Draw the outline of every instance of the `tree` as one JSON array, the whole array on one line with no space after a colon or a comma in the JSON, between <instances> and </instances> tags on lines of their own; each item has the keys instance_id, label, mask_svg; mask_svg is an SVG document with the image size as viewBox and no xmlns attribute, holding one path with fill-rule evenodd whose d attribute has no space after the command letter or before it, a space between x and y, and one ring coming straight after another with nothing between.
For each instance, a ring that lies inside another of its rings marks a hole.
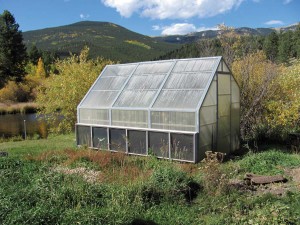
<instances>
[{"instance_id":1,"label":"tree","mask_svg":"<svg viewBox=\"0 0 300 225\"><path fill-rule=\"evenodd\" d=\"M95 60L88 60L89 49L86 46L81 52L79 56L73 55L66 59L57 61L55 65L58 71L58 75L54 74L50 74L50 77L42 84L38 90L36 102L37 102L40 108L40 113L47 116L47 120L52 127L52 131L58 133L68 132L72 131L77 118L76 110L78 105L105 65L112 64L112 61L106 60L99 58Z\"/></svg>"},{"instance_id":2,"label":"tree","mask_svg":"<svg viewBox=\"0 0 300 225\"><path fill-rule=\"evenodd\" d=\"M279 67L274 63L268 60L262 50L256 53L250 54L241 59L235 61L232 65L232 72L240 87L241 93L241 135L244 140L251 140L256 139L257 134L260 127L264 121L264 112L266 108L266 105L274 93L277 87L274 82L278 75L279 71Z\"/></svg>"},{"instance_id":3,"label":"tree","mask_svg":"<svg viewBox=\"0 0 300 225\"><path fill-rule=\"evenodd\" d=\"M282 63L288 63L288 62L290 58L293 54L292 53L293 37L293 33L292 31L288 31L286 32L281 34L279 39L278 50L278 61Z\"/></svg>"},{"instance_id":4,"label":"tree","mask_svg":"<svg viewBox=\"0 0 300 225\"><path fill-rule=\"evenodd\" d=\"M235 31L233 27L228 27L223 24L221 24L217 27L220 29L220 33L218 37L221 43L221 44L223 51L223 55L224 59L229 67L231 67L232 64L235 59L237 58L238 54L238 53L241 49L241 37Z\"/></svg>"},{"instance_id":5,"label":"tree","mask_svg":"<svg viewBox=\"0 0 300 225\"><path fill-rule=\"evenodd\" d=\"M277 33L274 31L265 38L264 44L263 48L268 59L274 62L277 58L278 52L278 43L279 39Z\"/></svg>"},{"instance_id":6,"label":"tree","mask_svg":"<svg viewBox=\"0 0 300 225\"><path fill-rule=\"evenodd\" d=\"M292 65L283 69L283 72L279 75L277 81L279 87L276 91L272 96L271 100L267 103L267 111L266 116L268 124L272 132L274 132L279 136L284 137L289 132L296 131L300 129L300 85L299 87L300 79L300 61L298 60Z\"/></svg>"},{"instance_id":7,"label":"tree","mask_svg":"<svg viewBox=\"0 0 300 225\"><path fill-rule=\"evenodd\" d=\"M7 80L21 81L25 73L26 58L27 58L26 48L23 42L22 32L18 30L20 26L16 22L14 17L9 11L5 10L0 16L0 88L4 85Z\"/></svg>"},{"instance_id":8,"label":"tree","mask_svg":"<svg viewBox=\"0 0 300 225\"><path fill-rule=\"evenodd\" d=\"M41 57L38 59L38 60L36 72L36 76L40 78L46 78L47 75L45 69L43 61Z\"/></svg>"},{"instance_id":9,"label":"tree","mask_svg":"<svg viewBox=\"0 0 300 225\"><path fill-rule=\"evenodd\" d=\"M36 46L37 45L32 45L29 51L28 56L29 60L32 64L37 65L38 61L41 56L41 54Z\"/></svg>"},{"instance_id":10,"label":"tree","mask_svg":"<svg viewBox=\"0 0 300 225\"><path fill-rule=\"evenodd\" d=\"M294 46L295 55L299 60L300 58L300 23L298 23L296 30L294 33L293 42L294 40L294 44L295 48Z\"/></svg>"}]
</instances>

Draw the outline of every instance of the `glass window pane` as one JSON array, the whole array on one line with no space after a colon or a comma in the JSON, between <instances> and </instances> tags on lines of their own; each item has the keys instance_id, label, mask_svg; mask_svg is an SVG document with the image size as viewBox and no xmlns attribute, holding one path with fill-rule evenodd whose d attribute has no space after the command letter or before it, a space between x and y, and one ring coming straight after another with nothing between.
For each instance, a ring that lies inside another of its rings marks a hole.
<instances>
[{"instance_id":1,"label":"glass window pane","mask_svg":"<svg viewBox=\"0 0 300 225\"><path fill-rule=\"evenodd\" d=\"M148 132L149 142L149 154L153 154L156 156L160 157L169 158L169 146L168 133L156 132Z\"/></svg>"},{"instance_id":2,"label":"glass window pane","mask_svg":"<svg viewBox=\"0 0 300 225\"><path fill-rule=\"evenodd\" d=\"M77 145L86 146L91 147L91 131L89 126L76 126L76 133Z\"/></svg>"},{"instance_id":3,"label":"glass window pane","mask_svg":"<svg viewBox=\"0 0 300 225\"><path fill-rule=\"evenodd\" d=\"M194 135L184 134L177 134L173 133L172 135L171 133L171 158L174 159L179 159L183 160L194 161L193 136Z\"/></svg>"},{"instance_id":4,"label":"glass window pane","mask_svg":"<svg viewBox=\"0 0 300 225\"><path fill-rule=\"evenodd\" d=\"M110 136L110 150L120 151L122 152L126 152L126 131L123 129L115 129L111 128L109 132Z\"/></svg>"},{"instance_id":5,"label":"glass window pane","mask_svg":"<svg viewBox=\"0 0 300 225\"><path fill-rule=\"evenodd\" d=\"M107 128L93 127L93 146L94 148L103 149L108 149Z\"/></svg>"},{"instance_id":6,"label":"glass window pane","mask_svg":"<svg viewBox=\"0 0 300 225\"><path fill-rule=\"evenodd\" d=\"M147 153L146 144L146 132L144 131L137 131L129 130L128 133L128 152L132 153L141 154L145 154Z\"/></svg>"}]
</instances>

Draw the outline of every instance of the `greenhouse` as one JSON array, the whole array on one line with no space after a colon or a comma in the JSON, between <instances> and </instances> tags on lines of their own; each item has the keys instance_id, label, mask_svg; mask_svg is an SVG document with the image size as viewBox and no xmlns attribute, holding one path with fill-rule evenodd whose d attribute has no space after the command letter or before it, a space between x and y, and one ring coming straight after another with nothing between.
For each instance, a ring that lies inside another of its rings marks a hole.
<instances>
[{"instance_id":1,"label":"greenhouse","mask_svg":"<svg viewBox=\"0 0 300 225\"><path fill-rule=\"evenodd\" d=\"M121 152L139 155L154 155L160 158L192 162L197 162L205 157L205 151L213 151L229 153L239 148L240 96L239 87L222 57L208 57L206 58L180 59L112 65L107 65L78 106L77 111L76 137L78 145L96 149Z\"/></svg>"}]
</instances>

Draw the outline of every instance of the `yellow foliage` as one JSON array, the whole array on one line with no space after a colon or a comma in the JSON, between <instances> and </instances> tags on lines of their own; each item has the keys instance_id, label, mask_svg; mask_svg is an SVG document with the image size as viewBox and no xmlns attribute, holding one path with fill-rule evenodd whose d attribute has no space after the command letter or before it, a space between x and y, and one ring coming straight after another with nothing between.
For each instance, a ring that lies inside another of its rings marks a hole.
<instances>
[{"instance_id":1,"label":"yellow foliage","mask_svg":"<svg viewBox=\"0 0 300 225\"><path fill-rule=\"evenodd\" d=\"M73 130L76 119L76 110L77 106L95 80L98 76L105 65L114 63L106 59L88 60L89 49L85 47L79 56L73 55L67 59L56 62L56 67L59 73L58 75L54 74L50 74L50 77L45 81L43 85L39 87L37 98L37 102L43 115L49 115L48 120L53 127L52 131L57 132L68 132ZM63 119L60 121L62 115Z\"/></svg>"},{"instance_id":2,"label":"yellow foliage","mask_svg":"<svg viewBox=\"0 0 300 225\"><path fill-rule=\"evenodd\" d=\"M290 130L299 129L300 125L300 65L300 61L298 61L291 66L285 67L276 81L278 84L278 88L267 105L268 112L266 116L269 125L273 128L283 128L286 130Z\"/></svg>"},{"instance_id":3,"label":"yellow foliage","mask_svg":"<svg viewBox=\"0 0 300 225\"><path fill-rule=\"evenodd\" d=\"M46 78L47 75L45 69L43 61L41 57L40 57L37 64L36 72L36 76L42 78Z\"/></svg>"},{"instance_id":4,"label":"yellow foliage","mask_svg":"<svg viewBox=\"0 0 300 225\"><path fill-rule=\"evenodd\" d=\"M232 65L232 72L240 87L241 93L241 134L244 139L251 138L249 139L255 138L256 133L257 129L261 124L263 120L265 108L267 103L273 95L277 88L276 79L281 68L268 60L265 55L261 50L256 53L250 54L243 58L238 60L234 61Z\"/></svg>"}]
</instances>

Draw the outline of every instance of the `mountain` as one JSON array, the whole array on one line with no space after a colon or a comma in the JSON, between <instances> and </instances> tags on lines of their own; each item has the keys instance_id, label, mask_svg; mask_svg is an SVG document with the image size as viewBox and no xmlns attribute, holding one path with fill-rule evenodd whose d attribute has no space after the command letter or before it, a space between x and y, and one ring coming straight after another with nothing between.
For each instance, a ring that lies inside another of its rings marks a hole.
<instances>
[{"instance_id":1,"label":"mountain","mask_svg":"<svg viewBox=\"0 0 300 225\"><path fill-rule=\"evenodd\" d=\"M23 40L29 50L32 45L36 45L38 49L47 51L56 52L59 56L64 57L69 56L70 52L78 54L85 45L90 46L90 56L93 58L98 57L102 57L121 62L130 62L151 60L170 51L175 50L181 46L177 44L168 43L146 36L133 32L125 28L115 24L107 22L99 22L85 21L63 26L31 31L23 32Z\"/></svg>"},{"instance_id":2,"label":"mountain","mask_svg":"<svg viewBox=\"0 0 300 225\"><path fill-rule=\"evenodd\" d=\"M154 38L159 41L163 41L168 43L179 44L186 44L195 42L202 39L213 38L217 37L220 33L222 31L218 30L205 30L207 31L196 32L185 35L175 35L159 36ZM255 28L243 27L237 28L236 27L235 32L241 35L249 35L262 36L266 36L275 31L278 32L285 32L289 30L295 30L298 24L294 24L286 27L276 28Z\"/></svg>"}]
</instances>

